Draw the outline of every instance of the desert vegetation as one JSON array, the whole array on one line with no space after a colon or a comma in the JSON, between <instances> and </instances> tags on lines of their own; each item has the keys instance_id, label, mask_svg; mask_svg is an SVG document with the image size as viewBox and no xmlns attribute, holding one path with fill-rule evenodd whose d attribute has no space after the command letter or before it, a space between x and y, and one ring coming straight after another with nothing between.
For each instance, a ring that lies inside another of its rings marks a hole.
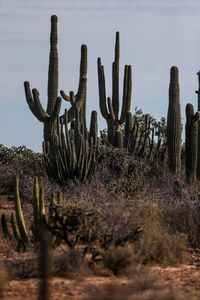
<instances>
[{"instance_id":1,"label":"desert vegetation","mask_svg":"<svg viewBox=\"0 0 200 300\"><path fill-rule=\"evenodd\" d=\"M24 146L8 148L0 144L0 233L1 237L0 260L0 298L10 299L14 298L12 284L16 284L17 299L22 299L24 292L16 282L24 281L24 286L30 284L32 291L31 299L123 299L189 299L198 299L200 294L190 295L183 289L183 295L179 295L180 284L173 287L166 280L161 285L159 272L171 266L178 266L182 264L192 267L199 262L200 234L200 188L199 183L200 175L200 140L199 129L200 111L195 112L193 105L189 102L186 107L186 124L183 128L180 105L179 72L177 67L171 66L169 81L169 102L167 116L159 121L149 114L144 114L139 108L131 113L132 79L132 68L127 64L124 69L122 104L119 100L120 35L116 33L114 61L112 67L112 97L107 97L104 68L99 57L97 61L99 98L100 113L107 123L107 128L98 133L97 111L91 112L90 129L87 128L86 110L87 88L87 45L81 45L80 73L77 94L71 91L68 96L63 90L58 96L58 57L57 16L51 16L51 25L47 109L43 109L37 89L31 89L28 81L24 82L26 100L32 113L43 125L44 130L43 153L35 153ZM85 289L80 291L74 280L83 281L83 277L86 283L89 277L94 283L87 283ZM62 100L69 102L71 106L60 113ZM59 286L62 291L57 295L54 289ZM182 130L185 130L185 142L182 141ZM199 89L198 92L198 110L200 105Z\"/></svg>"}]
</instances>

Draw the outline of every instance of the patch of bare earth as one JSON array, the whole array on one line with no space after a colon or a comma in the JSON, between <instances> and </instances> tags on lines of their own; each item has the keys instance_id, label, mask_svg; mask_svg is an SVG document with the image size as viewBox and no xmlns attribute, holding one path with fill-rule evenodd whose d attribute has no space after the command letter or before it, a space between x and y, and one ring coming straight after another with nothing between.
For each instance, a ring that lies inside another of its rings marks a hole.
<instances>
[{"instance_id":1,"label":"patch of bare earth","mask_svg":"<svg viewBox=\"0 0 200 300\"><path fill-rule=\"evenodd\" d=\"M70 278L61 278L57 277L51 278L50 282L51 300L70 299L77 300L90 299L88 300L97 299L116 299L120 300L124 299L144 299L148 300L165 299L167 300L174 299L178 300L187 299L195 300L200 299L200 269L198 266L188 265L182 265L175 267L166 267L154 266L142 268L141 275L137 270L137 276L130 277L100 276L91 276L83 277L76 274ZM25 299L34 300L38 300L38 289L39 279L27 279L25 280L12 280L8 282L4 299L9 300L13 299L20 300Z\"/></svg>"}]
</instances>

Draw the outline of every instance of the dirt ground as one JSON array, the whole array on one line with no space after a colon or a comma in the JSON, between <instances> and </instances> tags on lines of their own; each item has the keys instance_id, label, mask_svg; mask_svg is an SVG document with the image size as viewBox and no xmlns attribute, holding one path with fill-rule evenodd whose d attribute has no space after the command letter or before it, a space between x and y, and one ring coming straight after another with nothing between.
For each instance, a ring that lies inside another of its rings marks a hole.
<instances>
[{"instance_id":1,"label":"dirt ground","mask_svg":"<svg viewBox=\"0 0 200 300\"><path fill-rule=\"evenodd\" d=\"M101 272L95 275L79 275L79 270L69 276L55 277L51 278L49 285L50 295L50 300L60 300L64 299L73 300L115 300L124 300L129 299L135 300L139 299L144 300L184 300L188 299L193 300L200 300L200 253L190 254L191 258L189 263L172 267L154 266L136 266L128 276L122 276L116 277L110 273ZM34 278L26 279L14 279L8 278L3 299L6 300L38 300L38 293L39 279ZM0 215L5 211L7 215L13 211L13 200L5 199L0 198ZM4 249L0 245L0 262L5 263L7 259L4 254Z\"/></svg>"},{"instance_id":2,"label":"dirt ground","mask_svg":"<svg viewBox=\"0 0 200 300\"><path fill-rule=\"evenodd\" d=\"M135 281L130 278L124 277L117 278L113 276L106 277L104 276L93 276L83 277L76 275L72 278L68 278L68 279L55 277L51 279L50 287L51 295L50 299L55 300L68 299L73 300L94 299L116 299L120 300L127 299L146 299L150 300L163 299L167 300L174 299L188 299L195 300L200 299L200 270L198 266L181 265L176 267L167 267L165 268L157 266L147 267L146 271L148 275L144 275L140 277ZM38 299L38 279L28 279L24 280L12 280L8 282L4 298L2 299L9 300L13 299L20 300L25 299L34 300Z\"/></svg>"}]
</instances>

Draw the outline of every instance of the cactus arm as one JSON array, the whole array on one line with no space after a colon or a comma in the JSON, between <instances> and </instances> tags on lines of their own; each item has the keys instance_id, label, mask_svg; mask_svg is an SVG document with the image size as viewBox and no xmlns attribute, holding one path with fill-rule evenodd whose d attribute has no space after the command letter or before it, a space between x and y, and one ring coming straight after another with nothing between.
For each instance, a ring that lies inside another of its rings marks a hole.
<instances>
[{"instance_id":1,"label":"cactus arm","mask_svg":"<svg viewBox=\"0 0 200 300\"><path fill-rule=\"evenodd\" d=\"M67 101L71 102L71 100L70 96L68 96L62 89L60 92L62 98Z\"/></svg>"},{"instance_id":2,"label":"cactus arm","mask_svg":"<svg viewBox=\"0 0 200 300\"><path fill-rule=\"evenodd\" d=\"M109 114L107 109L106 100L106 92L105 81L104 68L101 64L101 60L99 57L97 61L98 69L98 77L99 95L99 101L100 109L102 116L106 119L110 118L109 117Z\"/></svg>"},{"instance_id":3,"label":"cactus arm","mask_svg":"<svg viewBox=\"0 0 200 300\"><path fill-rule=\"evenodd\" d=\"M119 32L116 32L116 36L115 51L115 59L112 66L112 102L113 108L115 115L116 119L118 119L119 109L119 69L120 51L120 45L119 36Z\"/></svg>"},{"instance_id":4,"label":"cactus arm","mask_svg":"<svg viewBox=\"0 0 200 300\"><path fill-rule=\"evenodd\" d=\"M36 109L35 108L34 99L33 101L32 93L30 87L30 83L27 81L25 81L24 84L24 88L25 92L26 100L28 104L30 109L34 115L38 118Z\"/></svg>"},{"instance_id":5,"label":"cactus arm","mask_svg":"<svg viewBox=\"0 0 200 300\"><path fill-rule=\"evenodd\" d=\"M111 119L114 120L115 120L115 115L113 106L112 101L110 97L108 97L107 101L109 113Z\"/></svg>"},{"instance_id":6,"label":"cactus arm","mask_svg":"<svg viewBox=\"0 0 200 300\"><path fill-rule=\"evenodd\" d=\"M47 114L51 115L55 105L58 93L58 55L57 44L58 40L57 31L57 16L53 15L51 18L51 25L50 44L49 67L48 76L48 97L47 110Z\"/></svg>"},{"instance_id":7,"label":"cactus arm","mask_svg":"<svg viewBox=\"0 0 200 300\"><path fill-rule=\"evenodd\" d=\"M20 197L19 190L19 179L20 178L16 177L15 192L15 206L16 218L17 226L18 226L21 237L22 238L24 242L28 242L28 237L25 222L22 210Z\"/></svg>"},{"instance_id":8,"label":"cactus arm","mask_svg":"<svg viewBox=\"0 0 200 300\"><path fill-rule=\"evenodd\" d=\"M44 192L44 188L43 183L40 189L39 206L39 216L40 222L44 220L45 220L46 214L45 207Z\"/></svg>"},{"instance_id":9,"label":"cactus arm","mask_svg":"<svg viewBox=\"0 0 200 300\"><path fill-rule=\"evenodd\" d=\"M40 217L40 206L39 208L40 202L39 187L39 183L37 175L34 179L34 183L33 198L33 203L32 201L33 209L33 224L32 226L34 238L37 240L39 239L39 235Z\"/></svg>"},{"instance_id":10,"label":"cactus arm","mask_svg":"<svg viewBox=\"0 0 200 300\"><path fill-rule=\"evenodd\" d=\"M129 112L131 107L131 103L132 85L132 70L130 65L128 66L126 65L124 69L124 74L123 91L123 98L121 114L120 119L120 124L122 124L125 122L126 118L127 111L128 112Z\"/></svg>"},{"instance_id":11,"label":"cactus arm","mask_svg":"<svg viewBox=\"0 0 200 300\"><path fill-rule=\"evenodd\" d=\"M87 87L82 84L82 79L85 78L86 80L87 74L87 47L86 45L82 45L81 48L81 59L80 64L79 79L79 83L77 95L79 93L81 94L86 92L85 88Z\"/></svg>"},{"instance_id":12,"label":"cactus arm","mask_svg":"<svg viewBox=\"0 0 200 300\"><path fill-rule=\"evenodd\" d=\"M97 138L98 126L97 117L97 113L96 111L92 111L91 115L90 128L90 138L91 136L93 140L93 144L96 145L97 143Z\"/></svg>"},{"instance_id":13,"label":"cactus arm","mask_svg":"<svg viewBox=\"0 0 200 300\"><path fill-rule=\"evenodd\" d=\"M75 96L73 92L70 92L70 94L68 97L62 89L60 92L61 95L65 100L70 102L72 106L68 111L68 121L70 122L74 119L75 115L74 103L75 104L80 108L86 100L86 95L87 75L87 47L86 45L82 45L81 48L81 59L80 64L79 81L78 90L76 95Z\"/></svg>"},{"instance_id":14,"label":"cactus arm","mask_svg":"<svg viewBox=\"0 0 200 300\"><path fill-rule=\"evenodd\" d=\"M62 102L62 98L61 97L57 97L56 101L52 114L52 119L55 120L59 115L61 107Z\"/></svg>"},{"instance_id":15,"label":"cactus arm","mask_svg":"<svg viewBox=\"0 0 200 300\"><path fill-rule=\"evenodd\" d=\"M124 127L125 134L124 143L124 147L128 149L129 150L130 139L132 130L133 129L132 114L131 112L127 112L126 116L125 129Z\"/></svg>"},{"instance_id":16,"label":"cactus arm","mask_svg":"<svg viewBox=\"0 0 200 300\"><path fill-rule=\"evenodd\" d=\"M43 121L43 122L47 120L49 116L45 111L42 106L39 96L39 91L38 93L37 89L33 89L32 91L35 107L36 110Z\"/></svg>"},{"instance_id":17,"label":"cactus arm","mask_svg":"<svg viewBox=\"0 0 200 300\"><path fill-rule=\"evenodd\" d=\"M200 111L197 111L194 116L194 117L193 121L196 122L198 122L200 119Z\"/></svg>"},{"instance_id":18,"label":"cactus arm","mask_svg":"<svg viewBox=\"0 0 200 300\"><path fill-rule=\"evenodd\" d=\"M31 91L29 82L25 81L27 82L24 82L24 86L25 92L26 100L31 111L34 115L40 122L44 122L48 117L48 116L42 107L42 106L39 99L39 92L38 94L37 90L33 90L34 92L33 94Z\"/></svg>"},{"instance_id":19,"label":"cactus arm","mask_svg":"<svg viewBox=\"0 0 200 300\"><path fill-rule=\"evenodd\" d=\"M86 85L87 81L86 77L82 77L80 80L79 88L76 96L75 104L79 109L83 103L84 102L85 102L86 89ZM68 112L69 114L69 111Z\"/></svg>"},{"instance_id":20,"label":"cactus arm","mask_svg":"<svg viewBox=\"0 0 200 300\"><path fill-rule=\"evenodd\" d=\"M13 233L14 238L19 242L22 242L22 238L17 224L16 215L17 214L13 213L11 215L11 222Z\"/></svg>"}]
</instances>

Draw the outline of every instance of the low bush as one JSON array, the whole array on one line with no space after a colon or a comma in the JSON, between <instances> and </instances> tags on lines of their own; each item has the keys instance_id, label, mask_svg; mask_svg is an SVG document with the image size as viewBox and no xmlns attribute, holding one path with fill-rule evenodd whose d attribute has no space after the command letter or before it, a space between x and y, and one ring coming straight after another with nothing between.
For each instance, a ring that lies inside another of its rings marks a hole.
<instances>
[{"instance_id":1,"label":"low bush","mask_svg":"<svg viewBox=\"0 0 200 300\"><path fill-rule=\"evenodd\" d=\"M109 269L113 271L114 275L117 276L125 270L126 270L127 267L130 267L133 257L133 250L132 245L128 244L124 246L117 246L112 247L105 251L104 251L102 255L103 261L104 266Z\"/></svg>"}]
</instances>

